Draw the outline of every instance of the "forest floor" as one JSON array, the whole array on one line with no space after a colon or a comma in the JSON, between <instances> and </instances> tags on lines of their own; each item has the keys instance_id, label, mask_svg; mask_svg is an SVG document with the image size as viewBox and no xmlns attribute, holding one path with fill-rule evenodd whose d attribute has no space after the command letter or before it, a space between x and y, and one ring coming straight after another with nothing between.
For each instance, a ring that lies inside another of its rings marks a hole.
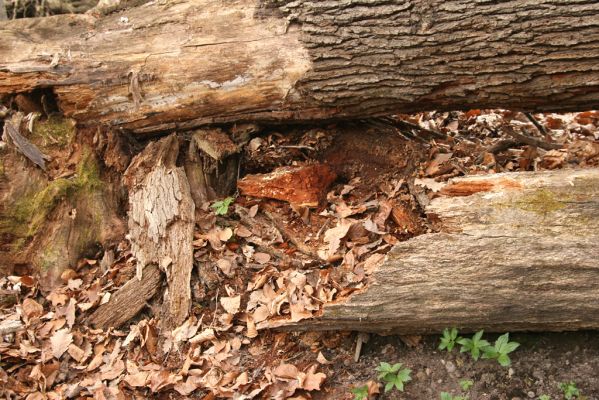
<instances>
[{"instance_id":1,"label":"forest floor","mask_svg":"<svg viewBox=\"0 0 599 400\"><path fill-rule=\"evenodd\" d=\"M353 399L352 390L367 384L371 396L383 399L439 399L442 392L471 399L558 399L565 398L559 384L574 382L581 393L571 398L599 399L599 336L595 332L514 334L509 339L519 342L510 366L502 367L495 360L474 360L455 349L451 352L438 350L439 336L382 336L343 332L279 332L270 328L282 321L300 321L318 314L326 302L345 298L367 285L370 271L381 262L393 244L433 230L422 211L441 183L458 176L504 172L594 167L599 164L599 112L530 115L499 110L473 110L468 112L426 113L318 126L273 127L256 132L242 147L239 192L235 197L207 204L198 212L194 246L195 266L192 279L192 317L173 332L160 331L159 311L161 296L151 300L143 312L124 326L102 330L86 325L87 316L136 273L127 240L110 249L104 249L62 274L64 284L46 293L28 272L1 278L0 333L0 390L6 398L47 399L78 398L198 398ZM400 363L412 372L403 392L382 393L375 370L381 362ZM464 391L459 381L472 380L472 386ZM356 357L356 344L369 339ZM493 342L498 334L484 335Z\"/></svg>"}]
</instances>

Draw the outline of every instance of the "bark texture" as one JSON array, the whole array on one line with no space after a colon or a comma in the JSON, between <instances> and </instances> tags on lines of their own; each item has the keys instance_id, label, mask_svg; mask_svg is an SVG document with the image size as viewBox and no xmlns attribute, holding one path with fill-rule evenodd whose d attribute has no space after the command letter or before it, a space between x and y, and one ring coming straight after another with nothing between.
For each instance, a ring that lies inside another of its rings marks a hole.
<instances>
[{"instance_id":1,"label":"bark texture","mask_svg":"<svg viewBox=\"0 0 599 400\"><path fill-rule=\"evenodd\" d=\"M511 331L528 330L556 331L599 328L599 306L596 300L599 295L599 249L596 244L599 239L599 169L589 170L503 174L456 179L442 190L442 195L431 202L426 211L435 219L441 232L422 235L395 246L372 275L366 288L348 299L325 305L321 317L291 325L284 323L278 325L296 329L342 329L388 333L433 333L452 326L465 330Z\"/></svg>"},{"instance_id":2,"label":"bark texture","mask_svg":"<svg viewBox=\"0 0 599 400\"><path fill-rule=\"evenodd\" d=\"M160 270L157 265L149 265L144 269L144 273L141 280L134 278L129 281L116 292L112 296L109 301L96 309L88 318L88 322L97 328L106 329L112 327L117 328L124 324L137 315L146 305L148 300L155 296L161 287L162 279L162 275Z\"/></svg>"},{"instance_id":3,"label":"bark texture","mask_svg":"<svg viewBox=\"0 0 599 400\"><path fill-rule=\"evenodd\" d=\"M174 134L155 142L152 142L139 154L133 159L125 174L124 180L129 190L129 238L131 242L131 250L137 261L137 278L141 280L144 273L144 268L149 264L157 264L166 273L168 288L165 294L162 312L162 323L164 329L172 329L181 324L188 315L191 303L190 281L193 264L193 251L192 246L195 208L184 169L176 166L176 161L179 151L178 137Z\"/></svg>"},{"instance_id":4,"label":"bark texture","mask_svg":"<svg viewBox=\"0 0 599 400\"><path fill-rule=\"evenodd\" d=\"M431 109L499 107L540 111L586 109L599 107L599 3L588 0L517 0L509 1L419 0L356 0L312 1L238 0L224 3L216 0L189 0L181 2L154 2L108 15L66 15L40 19L10 21L0 28L0 95L52 87L64 112L82 122L110 124L139 133L188 128L215 122L274 120L310 120L337 117L356 117Z\"/></svg>"}]
</instances>

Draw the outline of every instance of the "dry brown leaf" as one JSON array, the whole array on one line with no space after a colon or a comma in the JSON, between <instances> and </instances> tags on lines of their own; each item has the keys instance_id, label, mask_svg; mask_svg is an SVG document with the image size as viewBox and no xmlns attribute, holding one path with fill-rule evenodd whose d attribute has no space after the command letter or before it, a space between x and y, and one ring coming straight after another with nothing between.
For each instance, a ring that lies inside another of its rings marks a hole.
<instances>
[{"instance_id":1,"label":"dry brown leaf","mask_svg":"<svg viewBox=\"0 0 599 400\"><path fill-rule=\"evenodd\" d=\"M247 228L243 225L239 225L236 229L235 232L236 236L243 238L247 238L252 236L252 232Z\"/></svg>"},{"instance_id":2,"label":"dry brown leaf","mask_svg":"<svg viewBox=\"0 0 599 400\"><path fill-rule=\"evenodd\" d=\"M238 312L240 307L241 301L241 297L239 294L238 296L232 297L224 297L220 298L220 302L223 307L227 313L232 314L234 314Z\"/></svg>"},{"instance_id":3,"label":"dry brown leaf","mask_svg":"<svg viewBox=\"0 0 599 400\"><path fill-rule=\"evenodd\" d=\"M268 263L271 259L271 257L269 254L261 252L255 252L253 256L254 260L259 264L264 264Z\"/></svg>"},{"instance_id":4,"label":"dry brown leaf","mask_svg":"<svg viewBox=\"0 0 599 400\"><path fill-rule=\"evenodd\" d=\"M73 336L69 329L65 328L56 331L50 339L52 349L52 353L54 357L58 359L66 352L73 340Z\"/></svg>"},{"instance_id":5,"label":"dry brown leaf","mask_svg":"<svg viewBox=\"0 0 599 400\"><path fill-rule=\"evenodd\" d=\"M326 378L325 374L320 372L316 373L317 365L313 365L313 366L309 368L306 374L305 378L301 387L302 388L307 391L320 390L320 387Z\"/></svg>"},{"instance_id":6,"label":"dry brown leaf","mask_svg":"<svg viewBox=\"0 0 599 400\"><path fill-rule=\"evenodd\" d=\"M248 314L246 317L246 324L247 330L245 335L249 338L254 338L258 336L258 332L256 328L256 325L254 321L252 316Z\"/></svg>"},{"instance_id":7,"label":"dry brown leaf","mask_svg":"<svg viewBox=\"0 0 599 400\"><path fill-rule=\"evenodd\" d=\"M22 304L22 309L27 321L31 320L31 319L40 317L43 313L43 306L38 303L34 300L30 298L26 298Z\"/></svg>"},{"instance_id":8,"label":"dry brown leaf","mask_svg":"<svg viewBox=\"0 0 599 400\"><path fill-rule=\"evenodd\" d=\"M321 353L323 352L319 352L317 358L317 360L320 364L325 365L331 364L331 361L327 360L325 356Z\"/></svg>"},{"instance_id":9,"label":"dry brown leaf","mask_svg":"<svg viewBox=\"0 0 599 400\"><path fill-rule=\"evenodd\" d=\"M216 338L215 335L214 329L210 328L204 330L190 339L189 342L193 344L202 343Z\"/></svg>"},{"instance_id":10,"label":"dry brown leaf","mask_svg":"<svg viewBox=\"0 0 599 400\"><path fill-rule=\"evenodd\" d=\"M230 260L222 258L224 259L221 259L217 260L216 264L219 269L228 277L232 277L233 276L232 269L232 264Z\"/></svg>"},{"instance_id":11,"label":"dry brown leaf","mask_svg":"<svg viewBox=\"0 0 599 400\"><path fill-rule=\"evenodd\" d=\"M83 361L85 357L85 351L80 348L74 344L70 344L68 348L68 352L71 357L79 363Z\"/></svg>"},{"instance_id":12,"label":"dry brown leaf","mask_svg":"<svg viewBox=\"0 0 599 400\"><path fill-rule=\"evenodd\" d=\"M328 258L335 254L339 248L341 241L347 234L352 224L351 222L344 220L340 221L338 226L327 230L324 235L324 241L329 244L328 249L328 253L326 258Z\"/></svg>"},{"instance_id":13,"label":"dry brown leaf","mask_svg":"<svg viewBox=\"0 0 599 400\"><path fill-rule=\"evenodd\" d=\"M282 363L273 371L274 375L278 378L285 379L297 379L299 375L299 370L294 366L295 365Z\"/></svg>"},{"instance_id":14,"label":"dry brown leaf","mask_svg":"<svg viewBox=\"0 0 599 400\"><path fill-rule=\"evenodd\" d=\"M147 382L148 382L149 372L147 371L142 371L135 373L126 375L124 379L125 382L129 385L133 387L139 387L146 386Z\"/></svg>"}]
</instances>

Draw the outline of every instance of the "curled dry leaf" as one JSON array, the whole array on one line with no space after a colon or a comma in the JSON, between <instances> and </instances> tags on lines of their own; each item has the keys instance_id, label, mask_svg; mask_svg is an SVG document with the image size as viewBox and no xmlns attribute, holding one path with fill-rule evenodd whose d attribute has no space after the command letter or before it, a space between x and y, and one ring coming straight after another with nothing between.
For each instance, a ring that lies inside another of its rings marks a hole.
<instances>
[{"instance_id":1,"label":"curled dry leaf","mask_svg":"<svg viewBox=\"0 0 599 400\"><path fill-rule=\"evenodd\" d=\"M24 315L28 321L35 318L39 318L43 313L43 306L38 303L34 300L30 298L26 298L22 304L22 308Z\"/></svg>"},{"instance_id":2,"label":"curled dry leaf","mask_svg":"<svg viewBox=\"0 0 599 400\"><path fill-rule=\"evenodd\" d=\"M317 358L317 360L320 364L325 365L331 364L331 361L327 360L325 356L321 353L323 352L319 352Z\"/></svg>"},{"instance_id":3,"label":"curled dry leaf","mask_svg":"<svg viewBox=\"0 0 599 400\"><path fill-rule=\"evenodd\" d=\"M216 339L214 329L210 328L204 330L190 339L188 343L195 344L200 344L205 342L208 341Z\"/></svg>"},{"instance_id":4,"label":"curled dry leaf","mask_svg":"<svg viewBox=\"0 0 599 400\"><path fill-rule=\"evenodd\" d=\"M324 235L324 241L328 243L328 251L326 259L334 255L340 247L341 241L347 234L352 224L350 221L345 220L341 220L338 226L327 230Z\"/></svg>"}]
</instances>

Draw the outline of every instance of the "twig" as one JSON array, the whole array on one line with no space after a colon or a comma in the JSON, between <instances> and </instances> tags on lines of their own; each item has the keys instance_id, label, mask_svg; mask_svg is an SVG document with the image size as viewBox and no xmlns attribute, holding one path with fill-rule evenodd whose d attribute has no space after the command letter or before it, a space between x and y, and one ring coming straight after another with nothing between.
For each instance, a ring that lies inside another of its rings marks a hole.
<instances>
[{"instance_id":1,"label":"twig","mask_svg":"<svg viewBox=\"0 0 599 400\"><path fill-rule=\"evenodd\" d=\"M427 136L431 136L440 139L447 139L447 135L444 134L440 132L431 130L423 127L419 125L415 124L402 120L396 120L395 123L401 126L402 125L405 127L417 130L427 134Z\"/></svg>"},{"instance_id":2,"label":"twig","mask_svg":"<svg viewBox=\"0 0 599 400\"><path fill-rule=\"evenodd\" d=\"M311 251L311 249L292 235L290 233L277 219L273 214L266 210L263 211L265 215L274 225L276 229L280 232L283 237L291 242L301 253L314 259L319 259L318 255Z\"/></svg>"},{"instance_id":3,"label":"twig","mask_svg":"<svg viewBox=\"0 0 599 400\"><path fill-rule=\"evenodd\" d=\"M542 135L547 135L548 132L547 132L546 128L537 121L531 113L525 112L524 114L527 118L537 129Z\"/></svg>"},{"instance_id":4,"label":"twig","mask_svg":"<svg viewBox=\"0 0 599 400\"><path fill-rule=\"evenodd\" d=\"M508 125L504 125L502 128L507 134L515 139L520 142L528 145L541 148L545 150L552 150L559 149L563 147L563 145L555 143L550 143L543 140L534 138L524 134L516 132L512 127Z\"/></svg>"}]
</instances>

